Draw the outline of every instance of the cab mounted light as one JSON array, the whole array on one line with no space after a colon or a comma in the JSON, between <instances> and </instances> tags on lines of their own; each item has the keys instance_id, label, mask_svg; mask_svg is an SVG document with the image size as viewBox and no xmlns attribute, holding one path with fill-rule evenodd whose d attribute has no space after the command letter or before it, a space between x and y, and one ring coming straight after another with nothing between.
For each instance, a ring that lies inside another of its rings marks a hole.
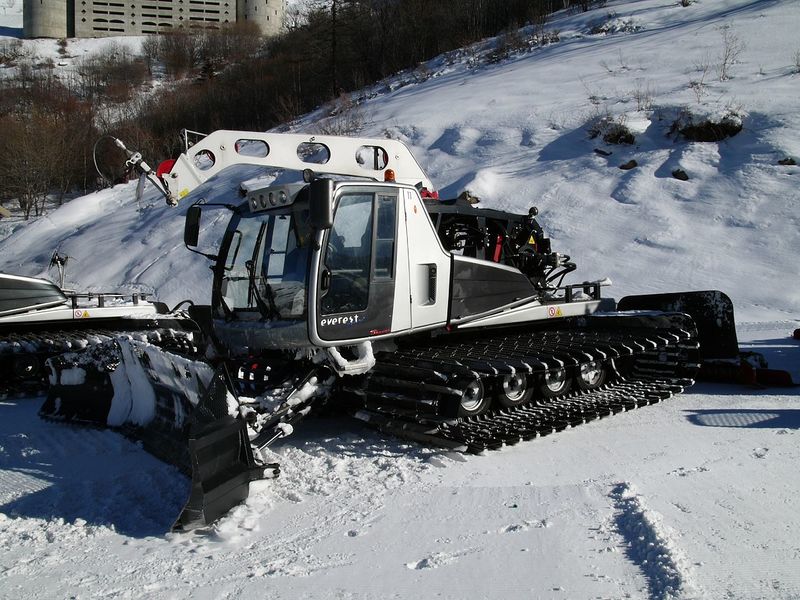
<instances>
[{"instance_id":1,"label":"cab mounted light","mask_svg":"<svg viewBox=\"0 0 800 600\"><path fill-rule=\"evenodd\" d=\"M387 169L384 173L384 182L389 182L394 183L396 180L395 171L392 169Z\"/></svg>"}]
</instances>

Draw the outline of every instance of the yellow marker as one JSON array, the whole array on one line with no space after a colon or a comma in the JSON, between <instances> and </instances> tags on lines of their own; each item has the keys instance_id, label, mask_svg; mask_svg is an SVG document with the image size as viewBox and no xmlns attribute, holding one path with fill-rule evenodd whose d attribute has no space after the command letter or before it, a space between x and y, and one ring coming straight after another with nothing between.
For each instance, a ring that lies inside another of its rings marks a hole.
<instances>
[{"instance_id":1,"label":"yellow marker","mask_svg":"<svg viewBox=\"0 0 800 600\"><path fill-rule=\"evenodd\" d=\"M182 198L189 194L189 190L187 187L179 192L179 197Z\"/></svg>"},{"instance_id":2,"label":"yellow marker","mask_svg":"<svg viewBox=\"0 0 800 600\"><path fill-rule=\"evenodd\" d=\"M90 316L88 311L83 311L83 314L80 316L83 318L89 318Z\"/></svg>"}]
</instances>

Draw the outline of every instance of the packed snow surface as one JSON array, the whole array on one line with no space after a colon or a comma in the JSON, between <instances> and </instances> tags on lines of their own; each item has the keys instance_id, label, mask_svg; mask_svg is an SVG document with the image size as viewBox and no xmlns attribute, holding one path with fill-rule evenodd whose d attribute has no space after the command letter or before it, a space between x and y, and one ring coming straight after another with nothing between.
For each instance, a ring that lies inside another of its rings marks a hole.
<instances>
[{"instance_id":1,"label":"packed snow surface","mask_svg":"<svg viewBox=\"0 0 800 600\"><path fill-rule=\"evenodd\" d=\"M206 531L189 534L165 534L188 495L188 480L116 433L67 427L37 419L37 398L7 399L0 406L0 598L28 597L327 598L794 598L800 597L797 533L800 523L796 468L799 458L797 390L756 390L701 383L677 398L481 456L464 456L387 439L349 419L310 418L265 456L281 464L281 477L252 484L250 498ZM782 326L764 326L751 334L771 357L781 347Z\"/></svg>"},{"instance_id":2,"label":"packed snow surface","mask_svg":"<svg viewBox=\"0 0 800 600\"><path fill-rule=\"evenodd\" d=\"M703 384L677 398L483 456L456 455L382 437L347 419L309 419L273 449L282 477L253 484L250 499L206 531L192 534L165 534L189 492L187 479L115 433L66 427L38 420L36 398L0 400L0 597L307 598L799 598L798 388L762 390ZM800 168L777 161L800 156L799 3L790 1L700 0L683 7L676 1L614 2L581 14L558 14L546 27L559 30L559 41L514 52L498 62L484 61L495 40L435 60L365 91L359 105L366 135L405 140L445 197L469 189L486 206L525 212L534 204L556 250L571 255L580 267L572 281L612 279L612 295L720 288L734 299L741 340L799 378L798 343L788 337L800 318L798 199ZM182 230L187 203L168 209L152 188L137 205L134 182L80 198L28 225L0 223L0 271L45 276L53 249L72 257L67 273L69 287L90 291L117 289L154 292L170 305L182 300L209 301L208 261L183 249ZM719 143L688 142L669 132L673 124L688 115L741 121L742 132ZM194 198L233 200L239 182L261 176L258 168L229 170L196 190ZM611 145L587 132L601 118L625 125L637 137L633 145ZM717 73L727 31L744 45L724 81ZM224 210L205 212L201 240L216 240L228 214ZM331 112L326 107L290 126L308 133ZM639 165L627 171L617 167L633 159ZM671 175L685 170L687 182Z\"/></svg>"}]
</instances>

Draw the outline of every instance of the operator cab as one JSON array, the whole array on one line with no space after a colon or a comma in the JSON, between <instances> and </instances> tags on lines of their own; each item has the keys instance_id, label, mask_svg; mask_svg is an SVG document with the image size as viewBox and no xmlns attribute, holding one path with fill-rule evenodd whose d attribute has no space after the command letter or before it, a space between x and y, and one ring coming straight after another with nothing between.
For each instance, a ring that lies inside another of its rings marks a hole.
<instances>
[{"instance_id":1,"label":"operator cab","mask_svg":"<svg viewBox=\"0 0 800 600\"><path fill-rule=\"evenodd\" d=\"M290 184L265 188L249 192L245 201L234 209L216 259L212 297L212 311L215 333L227 348L237 354L247 353L252 349L308 346L307 327L308 267L314 241L309 214L308 187L304 184Z\"/></svg>"},{"instance_id":2,"label":"operator cab","mask_svg":"<svg viewBox=\"0 0 800 600\"><path fill-rule=\"evenodd\" d=\"M336 181L319 177L308 184L278 185L248 192L245 201L235 207L215 260L212 304L215 334L224 345L237 355L271 348L280 349L349 344L419 329L446 325L448 313L448 293L451 256L441 245L416 189L407 185L361 180ZM196 245L200 214L187 216L187 246Z\"/></svg>"}]
</instances>

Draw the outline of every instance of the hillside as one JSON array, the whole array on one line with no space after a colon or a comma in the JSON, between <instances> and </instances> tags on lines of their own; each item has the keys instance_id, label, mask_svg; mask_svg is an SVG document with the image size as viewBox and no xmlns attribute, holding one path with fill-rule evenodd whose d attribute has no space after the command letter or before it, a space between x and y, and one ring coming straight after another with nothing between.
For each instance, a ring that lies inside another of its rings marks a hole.
<instances>
[{"instance_id":1,"label":"hillside","mask_svg":"<svg viewBox=\"0 0 800 600\"><path fill-rule=\"evenodd\" d=\"M255 483L249 500L208 530L189 535L164 535L184 498L187 480L113 432L69 428L38 420L36 398L0 399L0 598L42 597L263 598L686 598L800 598L797 558L798 388L764 390L701 383L675 399L481 456L463 456L391 440L346 419L319 418L302 423L273 453L284 469L280 479ZM534 204L556 250L570 254L580 268L570 281L610 277L612 295L691 289L723 289L734 299L742 342L800 377L799 343L787 337L800 323L798 184L800 160L800 42L800 4L790 1L698 0L685 7L675 0L616 1L582 14L559 13L547 24L548 44L534 28L445 55L356 94L343 118L324 107L285 128L312 133L324 126L358 127L358 134L406 141L445 197L469 189L486 206L525 212ZM138 205L133 182L79 198L27 225L0 223L0 271L45 276L53 249L72 257L66 279L75 289L152 291L171 305L185 298L208 301L208 263L183 249L183 219L188 203L169 209L152 188ZM692 119L742 124L740 133L718 142L692 142L673 130L688 123ZM198 188L193 197L221 200L234 195L240 181L260 177L259 168L230 171ZM601 138L616 123L635 136L634 144L610 144Z\"/></svg>"},{"instance_id":2,"label":"hillside","mask_svg":"<svg viewBox=\"0 0 800 600\"><path fill-rule=\"evenodd\" d=\"M416 73L407 73L365 92L356 108L361 135L397 137L408 143L446 197L467 189L484 200L482 205L524 211L535 204L556 248L574 257L580 279L612 278L614 294L717 287L733 296L740 320L794 319L800 312L800 290L786 286L782 275L796 270L795 250L800 244L797 213L799 167L778 165L778 160L800 156L800 119L795 108L800 76L791 36L800 19L797 5L790 2L696 2L687 7L648 1L627 4L609 3L606 8L556 19L548 27L559 32L559 42L514 53L494 65L483 58L498 40L431 61ZM185 291L174 280L171 261L178 260L170 250L180 246L181 210L167 211L151 192L147 210L136 212L132 186L91 194L0 243L1 269L26 274L43 274L51 252L57 248L76 258L68 276L77 287L92 289L105 286L153 289L171 304L188 296L203 299L206 287L205 264L195 263ZM728 114L744 126L738 135L718 143L692 143L668 132L680 114L700 119ZM605 116L630 128L636 136L634 145L611 146L587 133L592 123ZM717 77L726 31L743 46L725 82ZM94 248L125 246L125 259L97 262L90 260ZM320 111L293 125L296 131L314 131ZM233 190L241 177L232 174L214 188ZM681 182L670 175L676 168L685 171L690 180ZM633 158L640 166L627 172L617 167ZM613 153L601 157L594 149Z\"/></svg>"}]
</instances>

